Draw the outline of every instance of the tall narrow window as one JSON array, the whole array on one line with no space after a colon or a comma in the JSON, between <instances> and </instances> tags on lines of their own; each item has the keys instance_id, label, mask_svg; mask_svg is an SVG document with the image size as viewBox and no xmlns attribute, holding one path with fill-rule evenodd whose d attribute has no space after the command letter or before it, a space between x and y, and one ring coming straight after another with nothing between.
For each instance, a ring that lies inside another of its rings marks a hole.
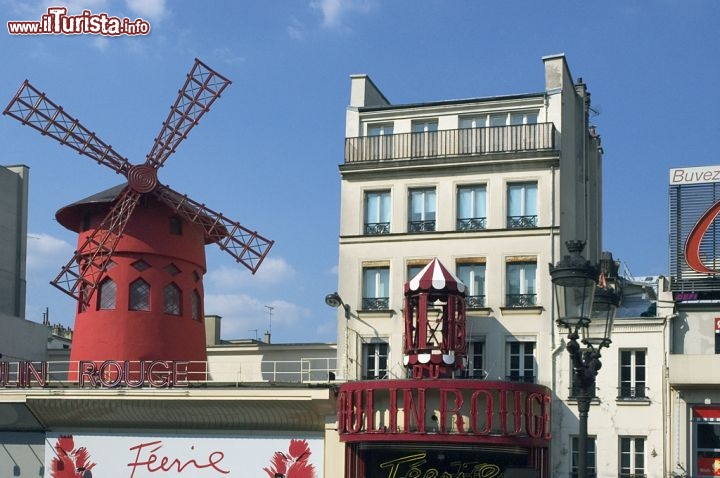
<instances>
[{"instance_id":1,"label":"tall narrow window","mask_svg":"<svg viewBox=\"0 0 720 478\"><path fill-rule=\"evenodd\" d=\"M438 124L436 120L430 120L428 121L416 121L412 123L412 135L411 140L412 146L412 157L428 157L437 155L438 135Z\"/></svg>"},{"instance_id":2,"label":"tall narrow window","mask_svg":"<svg viewBox=\"0 0 720 478\"><path fill-rule=\"evenodd\" d=\"M597 476L596 467L596 441L595 437L588 437L586 444L587 456L587 463L588 477L593 478ZM571 478L576 478L579 476L578 472L579 458L579 436L571 436L571 467L570 474Z\"/></svg>"},{"instance_id":3,"label":"tall narrow window","mask_svg":"<svg viewBox=\"0 0 720 478\"><path fill-rule=\"evenodd\" d=\"M537 305L536 288L536 272L537 266L535 261L520 260L516 262L508 262L506 266L507 281L506 307L528 307Z\"/></svg>"},{"instance_id":4,"label":"tall narrow window","mask_svg":"<svg viewBox=\"0 0 720 478\"><path fill-rule=\"evenodd\" d=\"M620 373L619 398L624 399L646 398L646 354L645 350L620 350Z\"/></svg>"},{"instance_id":5,"label":"tall narrow window","mask_svg":"<svg viewBox=\"0 0 720 478\"><path fill-rule=\"evenodd\" d=\"M507 372L507 379L516 382L535 383L535 342L531 342L527 341L521 342L512 341L507 343L507 352L506 356Z\"/></svg>"},{"instance_id":6,"label":"tall narrow window","mask_svg":"<svg viewBox=\"0 0 720 478\"><path fill-rule=\"evenodd\" d=\"M104 310L111 310L116 308L116 284L111 278L106 278L101 284L99 289L98 302L98 308Z\"/></svg>"},{"instance_id":7,"label":"tall narrow window","mask_svg":"<svg viewBox=\"0 0 720 478\"><path fill-rule=\"evenodd\" d=\"M393 159L393 124L379 124L377 125L368 125L367 134L369 138L367 140L367 156L369 159L376 160Z\"/></svg>"},{"instance_id":8,"label":"tall narrow window","mask_svg":"<svg viewBox=\"0 0 720 478\"><path fill-rule=\"evenodd\" d=\"M129 310L142 311L150 311L150 284L142 279L137 279L130 284L129 305Z\"/></svg>"},{"instance_id":9,"label":"tall narrow window","mask_svg":"<svg viewBox=\"0 0 720 478\"><path fill-rule=\"evenodd\" d=\"M200 321L202 316L202 306L200 298L200 294L194 289L191 294L191 318L194 320Z\"/></svg>"},{"instance_id":10,"label":"tall narrow window","mask_svg":"<svg viewBox=\"0 0 720 478\"><path fill-rule=\"evenodd\" d=\"M363 287L362 310L385 310L389 309L389 267L367 267L363 269Z\"/></svg>"},{"instance_id":11,"label":"tall narrow window","mask_svg":"<svg viewBox=\"0 0 720 478\"><path fill-rule=\"evenodd\" d=\"M506 344L507 379L511 381L530 383L535 383L535 341L511 341Z\"/></svg>"},{"instance_id":12,"label":"tall narrow window","mask_svg":"<svg viewBox=\"0 0 720 478\"><path fill-rule=\"evenodd\" d=\"M524 182L508 184L507 197L507 209L508 213L507 220L507 228L535 228L538 224L537 216L538 212L537 197L537 182Z\"/></svg>"},{"instance_id":13,"label":"tall narrow window","mask_svg":"<svg viewBox=\"0 0 720 478\"><path fill-rule=\"evenodd\" d=\"M473 260L466 260L469 262L458 262L457 267L457 273L458 277L466 286L466 306L469 308L480 308L485 307L485 262L483 258Z\"/></svg>"},{"instance_id":14,"label":"tall narrow window","mask_svg":"<svg viewBox=\"0 0 720 478\"><path fill-rule=\"evenodd\" d=\"M474 338L469 341L467 355L467 373L468 377L479 379L484 379L487 374L485 370L484 358L485 354L485 340L478 338Z\"/></svg>"},{"instance_id":15,"label":"tall narrow window","mask_svg":"<svg viewBox=\"0 0 720 478\"><path fill-rule=\"evenodd\" d=\"M390 234L391 195L389 190L385 191L369 191L365 193L365 208L364 235Z\"/></svg>"},{"instance_id":16,"label":"tall narrow window","mask_svg":"<svg viewBox=\"0 0 720 478\"><path fill-rule=\"evenodd\" d=\"M171 235L182 235L182 221L179 217L173 216L169 218L169 231Z\"/></svg>"},{"instance_id":17,"label":"tall narrow window","mask_svg":"<svg viewBox=\"0 0 720 478\"><path fill-rule=\"evenodd\" d=\"M458 135L459 153L464 154L478 153L483 152L484 141L486 130L482 130L486 125L488 115L484 114L483 115L471 116L460 118Z\"/></svg>"},{"instance_id":18,"label":"tall narrow window","mask_svg":"<svg viewBox=\"0 0 720 478\"><path fill-rule=\"evenodd\" d=\"M436 193L434 188L423 188L421 189L413 189L409 191L409 213L408 232L414 233L421 232L435 231L436 215Z\"/></svg>"},{"instance_id":19,"label":"tall narrow window","mask_svg":"<svg viewBox=\"0 0 720 478\"><path fill-rule=\"evenodd\" d=\"M171 284L166 285L163 291L164 305L164 313L172 315L181 315L181 300L182 296L180 288L174 283L169 283Z\"/></svg>"},{"instance_id":20,"label":"tall narrow window","mask_svg":"<svg viewBox=\"0 0 720 478\"><path fill-rule=\"evenodd\" d=\"M645 477L645 437L620 437L619 439L619 449L620 453L619 460L619 478L625 478Z\"/></svg>"},{"instance_id":21,"label":"tall narrow window","mask_svg":"<svg viewBox=\"0 0 720 478\"><path fill-rule=\"evenodd\" d=\"M486 228L486 185L473 185L471 186L464 186L458 187L457 194L457 222L456 226L457 230L464 231L478 230Z\"/></svg>"},{"instance_id":22,"label":"tall narrow window","mask_svg":"<svg viewBox=\"0 0 720 478\"><path fill-rule=\"evenodd\" d=\"M373 342L369 343L364 343L362 347L363 361L363 371L362 373L363 379L378 379L387 378L388 368L388 343L384 342Z\"/></svg>"}]
</instances>

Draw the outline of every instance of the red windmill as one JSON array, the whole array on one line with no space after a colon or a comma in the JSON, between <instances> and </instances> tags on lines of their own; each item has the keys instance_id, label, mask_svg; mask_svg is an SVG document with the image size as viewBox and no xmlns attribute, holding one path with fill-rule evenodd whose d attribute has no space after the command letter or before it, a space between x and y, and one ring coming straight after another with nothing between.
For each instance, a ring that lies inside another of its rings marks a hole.
<instances>
[{"instance_id":1,"label":"red windmill","mask_svg":"<svg viewBox=\"0 0 720 478\"><path fill-rule=\"evenodd\" d=\"M51 283L78 301L71 361L94 361L111 360L134 361L162 360L206 361L204 325L202 311L203 297L202 276L206 270L204 244L215 243L255 274L274 242L158 182L157 172L223 91L232 82L196 59L144 163L133 165L48 98L26 80L3 113L8 115L128 178L127 183L63 208L56 215L60 223L79 234L77 251Z\"/></svg>"}]
</instances>

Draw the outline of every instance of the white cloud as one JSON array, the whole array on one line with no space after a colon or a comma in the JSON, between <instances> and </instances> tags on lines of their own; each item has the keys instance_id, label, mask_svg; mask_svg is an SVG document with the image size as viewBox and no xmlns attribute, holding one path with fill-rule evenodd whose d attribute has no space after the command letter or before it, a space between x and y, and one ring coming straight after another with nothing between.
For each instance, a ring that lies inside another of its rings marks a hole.
<instances>
[{"instance_id":1,"label":"white cloud","mask_svg":"<svg viewBox=\"0 0 720 478\"><path fill-rule=\"evenodd\" d=\"M291 39L296 40L303 40L305 37L305 27L298 19L293 17L290 24L287 28L287 32Z\"/></svg>"},{"instance_id":2,"label":"white cloud","mask_svg":"<svg viewBox=\"0 0 720 478\"><path fill-rule=\"evenodd\" d=\"M284 259L275 257L269 257L264 260L256 274L252 275L248 270L239 265L229 266L223 265L211 268L204 278L206 285L206 289L211 289L219 291L230 292L239 290L251 285L258 285L279 284L291 280L295 277L296 271Z\"/></svg>"},{"instance_id":3,"label":"white cloud","mask_svg":"<svg viewBox=\"0 0 720 478\"><path fill-rule=\"evenodd\" d=\"M343 19L347 14L354 13L366 13L372 8L370 0L312 0L310 4L311 7L321 12L323 19L323 26L329 28L337 28L342 26Z\"/></svg>"},{"instance_id":4,"label":"white cloud","mask_svg":"<svg viewBox=\"0 0 720 478\"><path fill-rule=\"evenodd\" d=\"M40 233L28 233L27 250L27 258L26 265L28 273L52 270L59 270L72 256L74 249L72 245L65 241L48 234Z\"/></svg>"},{"instance_id":5,"label":"white cloud","mask_svg":"<svg viewBox=\"0 0 720 478\"><path fill-rule=\"evenodd\" d=\"M166 16L167 12L166 4L165 0L125 0L126 5L132 12L145 20L151 19L152 20L159 20Z\"/></svg>"},{"instance_id":6,"label":"white cloud","mask_svg":"<svg viewBox=\"0 0 720 478\"><path fill-rule=\"evenodd\" d=\"M282 300L276 300L265 302L244 294L205 294L205 313L209 315L218 315L222 317L221 326L221 334L224 339L255 338L256 330L258 338L262 339L264 333L272 328L272 335L282 342L290 342L297 341L298 331L294 329L302 323L302 319L309 317L310 311L292 303ZM272 308L272 318L269 312L268 306ZM308 333L307 330L300 333Z\"/></svg>"}]
</instances>

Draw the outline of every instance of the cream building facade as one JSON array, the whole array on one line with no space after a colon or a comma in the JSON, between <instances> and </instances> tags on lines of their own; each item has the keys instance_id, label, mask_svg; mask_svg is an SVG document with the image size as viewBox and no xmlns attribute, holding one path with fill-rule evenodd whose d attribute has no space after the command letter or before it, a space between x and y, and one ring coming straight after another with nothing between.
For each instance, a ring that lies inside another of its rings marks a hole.
<instances>
[{"instance_id":1,"label":"cream building facade","mask_svg":"<svg viewBox=\"0 0 720 478\"><path fill-rule=\"evenodd\" d=\"M367 75L352 75L350 102L346 116L345 158L340 168L341 190L338 294L346 306L338 312L338 375L344 381L406 378L409 374L403 364L403 286L428 262L436 257L467 285L467 378L490 381L536 383L552 389L552 440L545 468L536 464L537 476L574 476L577 447L577 414L569 380L571 373L563 335L556 330L554 300L548 265L566 255L565 240L586 240L585 257L595 264L601 260L602 149L599 137L588 121L590 95L582 80L574 81L564 55L544 56L544 89L537 93L396 105L391 103ZM597 395L590 412L590 432L596 447L592 461L596 476L664 476L665 430L663 423L665 343L668 336L665 310L648 317L626 317L619 320L611 349L605 351Z\"/></svg>"}]
</instances>

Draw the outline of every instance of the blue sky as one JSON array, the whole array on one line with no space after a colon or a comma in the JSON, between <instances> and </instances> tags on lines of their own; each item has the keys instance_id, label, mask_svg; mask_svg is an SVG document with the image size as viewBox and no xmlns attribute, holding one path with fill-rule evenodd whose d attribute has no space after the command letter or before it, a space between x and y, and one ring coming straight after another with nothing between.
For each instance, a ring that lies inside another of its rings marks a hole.
<instances>
[{"instance_id":1,"label":"blue sky","mask_svg":"<svg viewBox=\"0 0 720 478\"><path fill-rule=\"evenodd\" d=\"M344 119L352 73L368 73L393 104L535 92L544 90L542 56L559 53L566 54L573 75L586 81L597 113L592 119L602 137L605 154L603 245L635 275L668 274L668 170L674 167L718 164L720 55L720 3L713 0L506 1L336 0L251 1L75 0L68 1L0 0L3 30L0 34L0 103L4 109L25 77L133 163L143 162L195 56L234 81L159 173L160 181L277 241L268 258L255 277L214 246L207 248L206 312L223 316L223 338L256 337L271 326L267 307L272 307L273 342L335 341L335 312L324 304L324 296L337 288L339 165L343 159ZM31 169L28 265L27 319L40 321L47 306L53 322L73 324L73 300L48 284L74 252L76 237L53 220L56 209L123 181L111 171L6 117L0 117L0 164L27 164ZM66 6L71 15L86 10L118 17L141 18L151 23L150 35L133 37L73 36L13 36L3 28L8 20L38 20L50 5Z\"/></svg>"}]
</instances>

